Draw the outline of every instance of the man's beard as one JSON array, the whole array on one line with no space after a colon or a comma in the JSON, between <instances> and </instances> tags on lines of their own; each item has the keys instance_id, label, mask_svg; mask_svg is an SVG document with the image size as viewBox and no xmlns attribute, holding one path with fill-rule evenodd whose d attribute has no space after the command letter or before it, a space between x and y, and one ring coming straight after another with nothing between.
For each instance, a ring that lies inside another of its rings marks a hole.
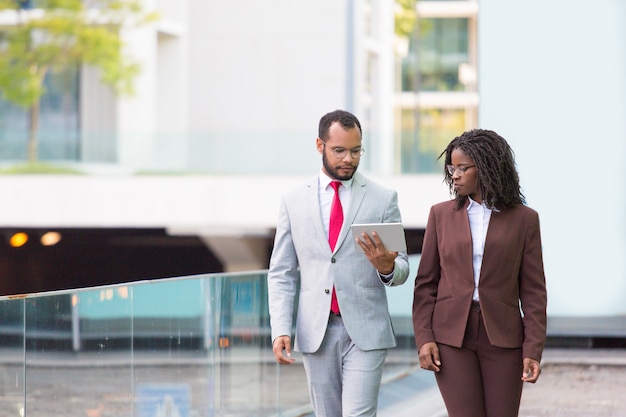
<instances>
[{"instance_id":1,"label":"man's beard","mask_svg":"<svg viewBox=\"0 0 626 417\"><path fill-rule=\"evenodd\" d=\"M349 180L352 178L358 167L358 163L356 166L351 164L350 165L353 169L349 175L340 175L337 169L332 167L329 162L327 156L326 152L323 152L323 156L322 160L324 169L331 178L342 181ZM346 166L345 164L341 166Z\"/></svg>"}]
</instances>

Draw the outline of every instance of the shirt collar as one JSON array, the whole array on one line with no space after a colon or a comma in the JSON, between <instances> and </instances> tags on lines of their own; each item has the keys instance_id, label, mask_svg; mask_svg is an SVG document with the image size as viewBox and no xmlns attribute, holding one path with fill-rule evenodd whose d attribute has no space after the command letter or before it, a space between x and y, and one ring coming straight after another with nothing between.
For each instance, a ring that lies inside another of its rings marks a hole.
<instances>
[{"instance_id":1,"label":"shirt collar","mask_svg":"<svg viewBox=\"0 0 626 417\"><path fill-rule=\"evenodd\" d=\"M467 196L469 203L466 209L469 212L472 207L472 206L476 205L478 207L483 207L484 210L489 210L494 212L498 212L500 211L496 208L490 209L486 206L487 205L481 204L475 201L468 196Z\"/></svg>"},{"instance_id":2,"label":"shirt collar","mask_svg":"<svg viewBox=\"0 0 626 417\"><path fill-rule=\"evenodd\" d=\"M320 188L322 189L326 189L332 181L338 181L327 176L321 169L319 179ZM344 180L340 181L345 188L347 189L351 188L353 181L353 176L352 178L348 180Z\"/></svg>"},{"instance_id":3,"label":"shirt collar","mask_svg":"<svg viewBox=\"0 0 626 417\"><path fill-rule=\"evenodd\" d=\"M473 207L475 205L481 206L482 205L478 203L468 196L469 203L466 209L469 212Z\"/></svg>"}]
</instances>

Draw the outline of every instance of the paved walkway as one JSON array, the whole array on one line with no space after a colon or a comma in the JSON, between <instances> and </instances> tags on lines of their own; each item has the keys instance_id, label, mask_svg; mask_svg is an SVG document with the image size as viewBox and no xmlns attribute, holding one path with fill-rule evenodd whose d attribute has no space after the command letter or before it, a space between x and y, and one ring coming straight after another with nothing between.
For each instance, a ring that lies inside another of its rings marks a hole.
<instances>
[{"instance_id":1,"label":"paved walkway","mask_svg":"<svg viewBox=\"0 0 626 417\"><path fill-rule=\"evenodd\" d=\"M133 357L129 353L29 354L26 368L28 387L25 392L20 380L24 370L21 358L5 351L0 352L0 417L19 415L30 417L60 417L92 415L102 417L120 417L133 415L135 401L129 393L157 389L186 387L190 396L187 408L195 410L193 415L211 415L216 410L226 410L219 415L226 417L274 416L279 417L312 417L302 364L277 367L269 349L260 351L256 348L225 351L220 359L227 364L215 368L213 358L191 353L182 353L166 357L161 353L136 353ZM544 355L542 375L537 384L525 384L519 417L626 417L626 349L560 349L548 348ZM379 417L448 417L432 373L421 369L416 365L407 370L406 364L418 360L413 349L394 349L389 355L379 399ZM28 399L25 413L20 409L24 393ZM154 417L150 412L138 415Z\"/></svg>"},{"instance_id":2,"label":"paved walkway","mask_svg":"<svg viewBox=\"0 0 626 417\"><path fill-rule=\"evenodd\" d=\"M626 349L546 349L542 363L542 374L537 384L525 384L519 417L626 417ZM429 373L420 369L404 377L392 382L381 391L381 396L379 417L443 417L447 416L443 402L435 385L422 390L415 389L412 393L409 387L415 387L429 378L422 374Z\"/></svg>"},{"instance_id":3,"label":"paved walkway","mask_svg":"<svg viewBox=\"0 0 626 417\"><path fill-rule=\"evenodd\" d=\"M542 363L542 374L537 384L525 384L519 417L626 417L626 349L546 349ZM432 373L416 368L407 372L393 376L393 370L389 372L381 388L378 417L448 417ZM312 417L307 406L281 415L285 417L303 416Z\"/></svg>"},{"instance_id":4,"label":"paved walkway","mask_svg":"<svg viewBox=\"0 0 626 417\"><path fill-rule=\"evenodd\" d=\"M542 364L542 374L537 384L525 384L522 399L519 417L626 417L626 349L591 349L569 348L565 349L549 348L544 353ZM417 359L414 350L398 350L390 351L379 399L379 410L378 417L448 417L432 373L421 369L416 365L408 371L404 365L409 357ZM300 406L283 408L277 417L313 417L308 401L302 402L306 395L306 378L300 366L281 367L281 381L278 385L282 398L280 403L284 405L300 403Z\"/></svg>"}]
</instances>

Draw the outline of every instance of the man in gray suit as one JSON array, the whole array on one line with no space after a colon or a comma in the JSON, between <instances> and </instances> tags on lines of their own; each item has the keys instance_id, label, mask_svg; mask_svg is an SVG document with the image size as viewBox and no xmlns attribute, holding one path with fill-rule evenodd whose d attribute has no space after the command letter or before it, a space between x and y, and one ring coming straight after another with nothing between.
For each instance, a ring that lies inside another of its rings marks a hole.
<instances>
[{"instance_id":1,"label":"man in gray suit","mask_svg":"<svg viewBox=\"0 0 626 417\"><path fill-rule=\"evenodd\" d=\"M294 304L298 299L298 306L294 350L301 353L307 377L311 401L316 417L376 416L379 389L387 349L397 346L389 315L385 287L403 284L409 275L408 254L387 251L376 233L362 236L358 243L363 251L356 250L349 226L354 223L375 223L402 222L395 191L386 189L356 172L363 152L361 124L350 112L337 110L322 116L316 146L322 157L322 171L304 185L285 194L282 198L268 277L269 308L274 355L279 364L293 364L291 336Z\"/></svg>"}]
</instances>

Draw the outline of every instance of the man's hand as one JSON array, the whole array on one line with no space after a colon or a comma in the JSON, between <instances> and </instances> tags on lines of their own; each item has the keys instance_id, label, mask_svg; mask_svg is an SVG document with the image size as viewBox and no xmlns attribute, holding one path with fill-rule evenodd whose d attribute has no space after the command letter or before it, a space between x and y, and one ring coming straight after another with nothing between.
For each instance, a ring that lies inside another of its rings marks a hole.
<instances>
[{"instance_id":1,"label":"man's hand","mask_svg":"<svg viewBox=\"0 0 626 417\"><path fill-rule=\"evenodd\" d=\"M540 364L537 360L530 358L523 358L523 368L522 381L531 383L535 383L539 377L541 372L541 368Z\"/></svg>"},{"instance_id":2,"label":"man's hand","mask_svg":"<svg viewBox=\"0 0 626 417\"><path fill-rule=\"evenodd\" d=\"M291 341L289 336L279 336L274 340L273 345L273 352L276 359L279 364L283 364L288 365L294 363L295 359L291 358ZM284 350L285 354L282 354Z\"/></svg>"},{"instance_id":3,"label":"man's hand","mask_svg":"<svg viewBox=\"0 0 626 417\"><path fill-rule=\"evenodd\" d=\"M420 366L422 369L429 370L436 372L439 372L440 370L441 363L439 355L439 350L436 342L428 342L419 347L419 356Z\"/></svg>"},{"instance_id":4,"label":"man's hand","mask_svg":"<svg viewBox=\"0 0 626 417\"><path fill-rule=\"evenodd\" d=\"M395 263L394 261L398 254L398 252L391 252L387 251L379 236L376 232L372 232L371 238L367 233L361 233L361 239L357 238L356 241L363 250L370 263L375 267L378 272L384 275L387 275L393 272Z\"/></svg>"}]
</instances>

